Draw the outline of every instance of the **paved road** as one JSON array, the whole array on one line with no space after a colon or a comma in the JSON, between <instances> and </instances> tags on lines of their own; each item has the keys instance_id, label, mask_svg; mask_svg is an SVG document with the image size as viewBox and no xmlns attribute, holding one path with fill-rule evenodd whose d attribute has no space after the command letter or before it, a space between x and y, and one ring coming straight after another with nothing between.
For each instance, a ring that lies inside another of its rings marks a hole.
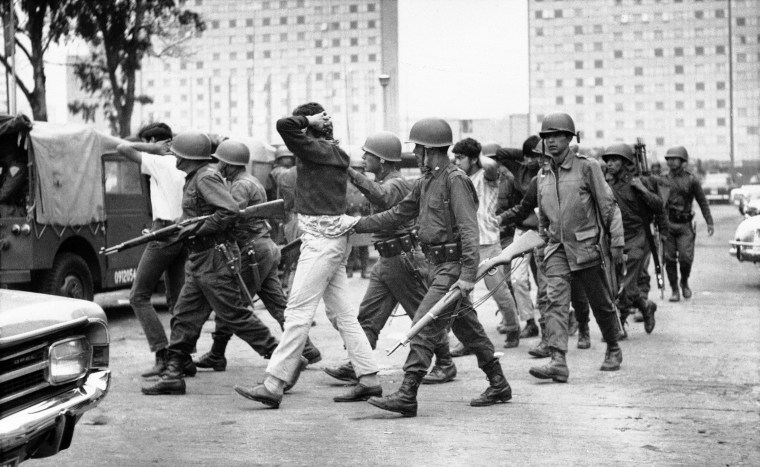
<instances>
[{"instance_id":1,"label":"paved road","mask_svg":"<svg viewBox=\"0 0 760 467\"><path fill-rule=\"evenodd\" d=\"M537 339L524 340L517 349L504 350L502 361L515 398L509 403L486 408L470 408L468 402L488 385L473 356L456 359L460 375L450 384L420 389L418 418L405 419L363 403L335 404L331 398L347 389L320 371L321 367L339 363L344 353L339 339L320 309L311 337L323 352L324 361L308 369L278 411L236 396L231 387L238 383L251 384L263 378L266 362L237 339L230 344L228 370L223 373L204 373L188 380L187 396L142 397L140 373L152 358L138 324L128 308L109 308L112 337L111 359L114 374L112 390L102 405L81 419L71 448L48 460L32 461L28 465L435 465L527 465L622 464L760 465L758 403L760 399L760 272L752 264L741 264L728 256L728 241L740 219L734 207L718 206L714 208L717 235L707 239L704 223L699 224L693 299L675 304L660 300L655 332L648 336L640 323L631 327L629 340L623 343L623 370L612 374L597 371L605 353L598 329L592 326L592 349L569 351L570 381L565 385L541 382L528 375L528 368L537 362L525 352ZM378 350L383 388L394 392L402 378L403 349L389 358ZM395 318L381 337L379 349L390 347L409 326L406 317ZM489 301L478 310L491 338L501 347L502 337L496 333L495 305ZM367 282L354 276L351 299L358 303ZM209 348L213 323L207 322L199 346L200 352ZM259 315L276 329L276 324L265 313ZM169 314L161 313L168 326Z\"/></svg>"}]
</instances>

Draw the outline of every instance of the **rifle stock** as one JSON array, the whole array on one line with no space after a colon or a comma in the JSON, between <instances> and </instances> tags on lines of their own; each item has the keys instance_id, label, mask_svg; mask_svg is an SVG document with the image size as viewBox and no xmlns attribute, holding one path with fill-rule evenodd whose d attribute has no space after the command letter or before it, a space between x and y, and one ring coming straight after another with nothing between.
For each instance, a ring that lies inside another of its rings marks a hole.
<instances>
[{"instance_id":1,"label":"rifle stock","mask_svg":"<svg viewBox=\"0 0 760 467\"><path fill-rule=\"evenodd\" d=\"M528 231L504 249L498 256L482 261L478 267L476 283L482 279L494 268L510 262L513 258L544 245L544 240L534 231ZM416 323L412 326L403 339L398 342L394 347L390 348L386 351L387 355L391 355L399 348L408 344L414 336L418 334L423 328L436 319L445 311L455 304L462 296L459 288L454 288L448 292Z\"/></svg>"},{"instance_id":2,"label":"rifle stock","mask_svg":"<svg viewBox=\"0 0 760 467\"><path fill-rule=\"evenodd\" d=\"M100 254L109 255L114 254L127 249L142 245L154 240L158 240L170 237L187 226L200 223L212 215L206 215L184 220L160 229L156 230L107 248L101 248ZM284 204L284 200L277 200L247 207L247 208L240 210L240 216L244 218L272 218L283 217L285 213Z\"/></svg>"}]
</instances>

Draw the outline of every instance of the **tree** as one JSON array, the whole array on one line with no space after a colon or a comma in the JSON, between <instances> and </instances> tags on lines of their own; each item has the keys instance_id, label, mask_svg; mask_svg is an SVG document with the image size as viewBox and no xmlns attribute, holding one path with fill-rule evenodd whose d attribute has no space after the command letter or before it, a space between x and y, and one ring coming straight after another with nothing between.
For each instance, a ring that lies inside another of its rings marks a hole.
<instances>
[{"instance_id":1,"label":"tree","mask_svg":"<svg viewBox=\"0 0 760 467\"><path fill-rule=\"evenodd\" d=\"M91 53L89 57L74 64L74 71L81 83L83 90L99 97L103 103L103 109L113 133L125 138L131 132L131 121L135 103L148 104L153 100L147 95L135 95L135 77L143 59L148 55L161 56L175 56L185 53L181 45L205 29L205 24L198 14L180 6L185 2L169 0L68 0L65 11L75 22L74 32L91 45ZM73 113L92 111L92 106L81 102L73 102L68 106Z\"/></svg>"},{"instance_id":2,"label":"tree","mask_svg":"<svg viewBox=\"0 0 760 467\"><path fill-rule=\"evenodd\" d=\"M8 52L11 45L21 51L31 67L33 84L32 88L16 75L17 85L28 101L32 110L34 120L47 121L46 88L46 79L44 67L44 56L51 43L56 42L68 31L69 21L62 10L66 0L23 0L15 2L2 1L0 9L5 27L8 27L11 16L9 7L15 3L20 6L22 14L13 14L16 37L10 38L6 32L6 53L0 53L0 62L10 74L12 69Z\"/></svg>"}]
</instances>

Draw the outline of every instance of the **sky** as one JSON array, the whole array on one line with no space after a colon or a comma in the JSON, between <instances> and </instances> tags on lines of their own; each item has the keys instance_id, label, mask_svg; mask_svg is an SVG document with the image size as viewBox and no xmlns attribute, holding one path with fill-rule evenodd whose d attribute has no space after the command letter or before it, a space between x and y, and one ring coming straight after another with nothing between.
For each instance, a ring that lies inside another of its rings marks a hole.
<instances>
[{"instance_id":1,"label":"sky","mask_svg":"<svg viewBox=\"0 0 760 467\"><path fill-rule=\"evenodd\" d=\"M513 113L528 113L528 68L527 0L399 0L399 19L400 105L402 114L412 117L439 116L447 118L501 118Z\"/></svg>"}]
</instances>

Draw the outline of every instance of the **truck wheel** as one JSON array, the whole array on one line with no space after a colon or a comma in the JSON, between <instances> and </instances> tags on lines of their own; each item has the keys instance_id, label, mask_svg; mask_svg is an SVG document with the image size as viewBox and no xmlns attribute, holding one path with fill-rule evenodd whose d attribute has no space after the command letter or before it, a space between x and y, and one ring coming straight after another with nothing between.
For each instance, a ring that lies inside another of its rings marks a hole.
<instances>
[{"instance_id":1,"label":"truck wheel","mask_svg":"<svg viewBox=\"0 0 760 467\"><path fill-rule=\"evenodd\" d=\"M48 294L88 300L92 301L94 297L94 287L92 277L86 262L79 256L72 253L64 252L57 255L51 270L46 273L43 279L40 292Z\"/></svg>"}]
</instances>

